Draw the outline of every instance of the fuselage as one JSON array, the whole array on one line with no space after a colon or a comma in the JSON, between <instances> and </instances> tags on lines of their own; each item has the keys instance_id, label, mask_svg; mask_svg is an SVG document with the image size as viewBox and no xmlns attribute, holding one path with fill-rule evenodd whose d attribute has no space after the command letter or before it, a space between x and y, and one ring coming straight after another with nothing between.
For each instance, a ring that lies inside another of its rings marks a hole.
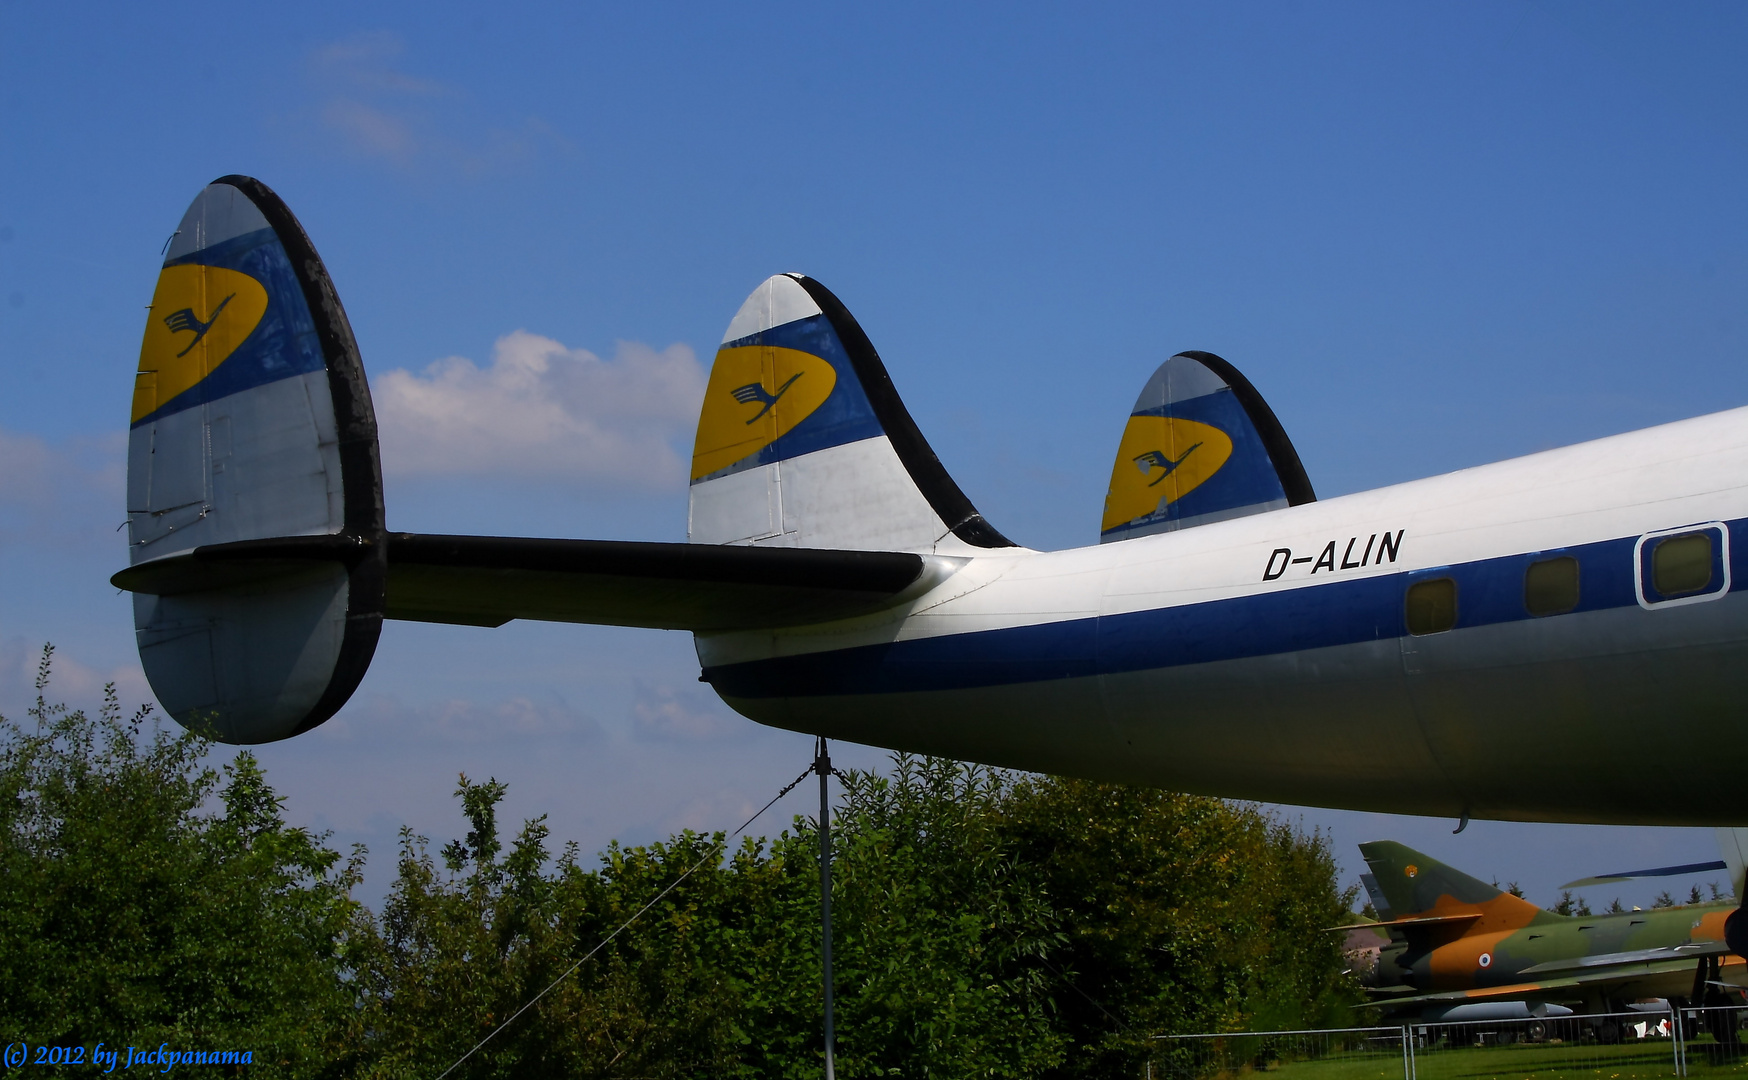
<instances>
[{"instance_id":1,"label":"fuselage","mask_svg":"<svg viewBox=\"0 0 1748 1080\"><path fill-rule=\"evenodd\" d=\"M705 677L736 710L762 723L854 741L1026 769L1265 801L1401 813L1554 821L1738 825L1748 819L1742 772L1748 761L1748 607L1736 539L1748 522L1748 409L1738 409L1400 485L1122 542L1056 552L937 547L921 594L878 616L776 631L697 635Z\"/></svg>"},{"instance_id":2,"label":"fuselage","mask_svg":"<svg viewBox=\"0 0 1748 1080\"><path fill-rule=\"evenodd\" d=\"M1681 958L1680 949L1723 941L1723 921L1737 906L1731 901L1717 903L1564 918L1544 916L1544 921L1519 928L1471 931L1435 947L1413 942L1397 942L1386 948L1377 974L1380 985L1399 983L1421 991L1494 990L1523 986L1528 994L1574 1001L1593 996L1599 1009L1607 1004L1649 997L1678 998L1692 996L1698 949L1689 961ZM1577 987L1537 987L1562 978L1585 974L1583 960L1596 958L1596 972L1608 971L1609 979ZM1748 968L1739 957L1722 956L1716 979L1737 986L1748 985Z\"/></svg>"}]
</instances>

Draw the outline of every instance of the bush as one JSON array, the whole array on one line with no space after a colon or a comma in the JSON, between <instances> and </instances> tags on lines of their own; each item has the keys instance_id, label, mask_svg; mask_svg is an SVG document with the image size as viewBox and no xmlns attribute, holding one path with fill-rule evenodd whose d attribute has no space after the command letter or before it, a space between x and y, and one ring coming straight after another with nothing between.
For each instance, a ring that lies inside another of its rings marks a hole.
<instances>
[{"instance_id":1,"label":"bush","mask_svg":"<svg viewBox=\"0 0 1748 1080\"><path fill-rule=\"evenodd\" d=\"M96 718L44 703L50 653L45 649L31 731L0 717L0 942L0 1023L28 1042L251 1049L263 1075L434 1076L491 1035L455 1076L817 1077L822 1060L816 822L800 817L773 841L682 834L651 846L610 846L590 869L572 844L553 857L544 818L525 822L505 850L497 817L505 785L461 778L457 792L468 831L432 855L428 840L403 829L395 883L378 913L350 899L364 851L343 862L323 836L284 825L278 800L251 754L212 769L206 740L145 725L147 709L124 721L112 687ZM845 1077L1083 1077L1138 1074L1155 1034L1338 1023L1357 992L1342 975L1341 939L1324 931L1347 914L1326 837L1303 833L1251 806L1152 790L1020 774L898 754L888 775L848 772L833 823L838 1066Z\"/></svg>"},{"instance_id":2,"label":"bush","mask_svg":"<svg viewBox=\"0 0 1748 1080\"><path fill-rule=\"evenodd\" d=\"M52 650L45 649L38 675L33 731L0 716L0 942L0 1029L31 1044L95 1044L254 1050L254 1071L267 1075L317 1075L345 1058L358 1037L339 955L355 908L347 895L358 871L306 830L286 828L276 799L254 758L245 752L220 771L201 764L211 745L190 733L171 735L160 725L143 734L149 708L124 720L112 685L96 718L44 702Z\"/></svg>"}]
</instances>

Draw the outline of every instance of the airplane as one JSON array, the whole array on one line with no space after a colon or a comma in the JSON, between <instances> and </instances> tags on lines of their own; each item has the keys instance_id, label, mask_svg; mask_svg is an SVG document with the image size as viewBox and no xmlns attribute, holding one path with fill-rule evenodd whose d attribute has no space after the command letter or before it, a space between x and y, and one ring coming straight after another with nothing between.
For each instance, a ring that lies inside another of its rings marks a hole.
<instances>
[{"instance_id":1,"label":"airplane","mask_svg":"<svg viewBox=\"0 0 1748 1080\"><path fill-rule=\"evenodd\" d=\"M1256 388L1224 358L1193 350L1170 356L1145 384L1120 437L1097 545L1047 552L1016 545L975 509L913 422L870 338L834 293L801 273L767 278L732 317L713 363L694 441L686 543L410 534L387 529L370 388L340 298L315 248L285 203L257 179L227 175L200 191L168 242L144 335L131 412L127 482L129 565L111 580L132 594L141 664L168 714L227 743L259 743L296 736L332 717L363 679L386 618L492 628L518 618L692 631L704 681L744 717L808 734L1009 767L1260 801L1459 818L1730 826L1748 819L1741 774L1748 757L1748 617L1732 536L1748 522L1748 410L1737 409L1362 493L1318 501L1292 442Z\"/></svg>"},{"instance_id":2,"label":"airplane","mask_svg":"<svg viewBox=\"0 0 1748 1080\"><path fill-rule=\"evenodd\" d=\"M1389 940L1362 979L1375 995L1372 1004L1393 1014L1414 1013L1426 1021L1529 1019L1570 1015L1575 1004L1590 1013L1620 1013L1637 1000L1660 998L1686 1006L1742 1005L1748 981L1748 961L1731 953L1724 939L1726 921L1738 908L1734 900L1599 915L1567 916L1546 910L1394 841L1378 841L1359 845L1370 872L1361 879L1380 919L1332 929L1387 932ZM1738 1038L1733 1012L1707 1014L1715 1036L1734 1045ZM1620 1036L1619 1024L1598 1031L1606 1042Z\"/></svg>"}]
</instances>

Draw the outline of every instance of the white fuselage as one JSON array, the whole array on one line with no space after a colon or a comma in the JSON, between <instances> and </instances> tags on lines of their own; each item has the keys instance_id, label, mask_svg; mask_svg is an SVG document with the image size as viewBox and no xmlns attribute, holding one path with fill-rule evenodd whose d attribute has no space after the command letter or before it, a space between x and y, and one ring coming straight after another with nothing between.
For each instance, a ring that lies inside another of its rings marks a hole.
<instances>
[{"instance_id":1,"label":"white fuselage","mask_svg":"<svg viewBox=\"0 0 1748 1080\"><path fill-rule=\"evenodd\" d=\"M920 595L876 616L804 628L697 636L706 677L735 709L760 722L854 741L1022 768L1260 800L1407 813L1541 820L1727 825L1748 822L1748 794L1737 781L1748 762L1748 600L1735 594L1745 575L1732 566L1748 510L1748 409L1738 409L1432 478L1135 540L1064 551L936 549ZM1650 578L1654 534L1695 528L1713 543L1718 570L1702 590L1664 599ZM1525 572L1532 563L1563 556L1578 561L1579 597L1570 613L1534 616L1525 608ZM1409 634L1404 597L1417 581L1454 581L1454 628Z\"/></svg>"}]
</instances>

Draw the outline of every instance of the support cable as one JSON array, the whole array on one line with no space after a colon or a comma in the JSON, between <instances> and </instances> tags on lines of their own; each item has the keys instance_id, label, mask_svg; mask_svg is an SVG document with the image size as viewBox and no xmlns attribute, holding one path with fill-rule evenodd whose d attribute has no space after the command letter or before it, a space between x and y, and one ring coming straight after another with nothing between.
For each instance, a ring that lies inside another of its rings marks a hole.
<instances>
[{"instance_id":1,"label":"support cable","mask_svg":"<svg viewBox=\"0 0 1748 1080\"><path fill-rule=\"evenodd\" d=\"M659 893L647 902L542 990L494 1028L450 1066L437 1076L435 1080L443 1080L488 1042L541 999L664 898L713 857L720 858L720 854L713 850L697 860ZM816 764L811 764L796 779L785 786L770 800L732 832L731 836L743 833L752 823L815 772Z\"/></svg>"}]
</instances>

